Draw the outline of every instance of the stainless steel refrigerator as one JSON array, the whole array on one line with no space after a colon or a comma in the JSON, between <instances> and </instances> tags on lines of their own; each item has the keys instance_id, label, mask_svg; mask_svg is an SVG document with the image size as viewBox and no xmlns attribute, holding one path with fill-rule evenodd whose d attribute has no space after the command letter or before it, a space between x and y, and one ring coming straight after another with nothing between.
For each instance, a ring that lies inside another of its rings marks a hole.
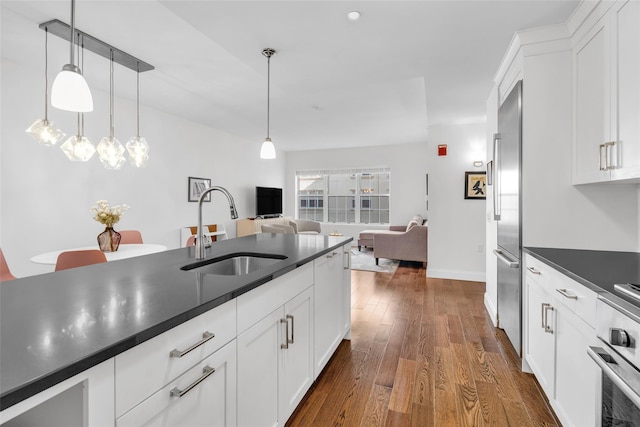
<instances>
[{"instance_id":1,"label":"stainless steel refrigerator","mask_svg":"<svg viewBox=\"0 0 640 427\"><path fill-rule=\"evenodd\" d=\"M498 110L498 133L494 135L493 149L494 163L494 193L493 202L494 218L497 222L497 248L493 251L497 257L497 298L498 326L504 330L517 353L521 356L522 308L522 290L521 257L522 240L521 225L521 168L522 138L522 81L519 81L511 91Z\"/></svg>"}]
</instances>

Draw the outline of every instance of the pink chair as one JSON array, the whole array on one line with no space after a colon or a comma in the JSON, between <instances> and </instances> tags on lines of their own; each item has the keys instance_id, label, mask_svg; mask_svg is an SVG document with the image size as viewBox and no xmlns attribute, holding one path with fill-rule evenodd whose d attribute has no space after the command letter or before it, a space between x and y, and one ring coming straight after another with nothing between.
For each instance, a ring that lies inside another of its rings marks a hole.
<instances>
[{"instance_id":1,"label":"pink chair","mask_svg":"<svg viewBox=\"0 0 640 427\"><path fill-rule=\"evenodd\" d=\"M184 246L188 247L191 246L195 246L195 241L196 237L195 235L191 235L187 240L186 245Z\"/></svg>"},{"instance_id":2,"label":"pink chair","mask_svg":"<svg viewBox=\"0 0 640 427\"><path fill-rule=\"evenodd\" d=\"M122 231L117 231L121 236L120 244L142 244L143 240L141 234L138 230L126 230Z\"/></svg>"},{"instance_id":3,"label":"pink chair","mask_svg":"<svg viewBox=\"0 0 640 427\"><path fill-rule=\"evenodd\" d=\"M107 262L106 256L99 250L82 250L78 251L69 251L63 252L58 256L55 268L55 271L58 271L83 266L94 264Z\"/></svg>"},{"instance_id":4,"label":"pink chair","mask_svg":"<svg viewBox=\"0 0 640 427\"><path fill-rule=\"evenodd\" d=\"M1 249L0 250L0 282L4 281L13 280L17 278L11 273L5 258Z\"/></svg>"}]
</instances>

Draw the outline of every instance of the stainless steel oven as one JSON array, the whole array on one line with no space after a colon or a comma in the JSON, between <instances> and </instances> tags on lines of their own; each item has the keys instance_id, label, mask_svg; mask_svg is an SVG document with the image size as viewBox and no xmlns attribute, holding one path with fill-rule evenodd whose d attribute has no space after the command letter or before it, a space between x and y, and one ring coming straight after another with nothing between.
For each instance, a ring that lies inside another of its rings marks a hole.
<instances>
[{"instance_id":1,"label":"stainless steel oven","mask_svg":"<svg viewBox=\"0 0 640 427\"><path fill-rule=\"evenodd\" d=\"M601 370L598 387L599 391L599 400L596 404L597 418L603 426L640 426L640 312L637 308L623 300L615 298L608 298L606 294L600 294L596 304L596 333L603 345L599 347L590 347L586 350Z\"/></svg>"}]
</instances>

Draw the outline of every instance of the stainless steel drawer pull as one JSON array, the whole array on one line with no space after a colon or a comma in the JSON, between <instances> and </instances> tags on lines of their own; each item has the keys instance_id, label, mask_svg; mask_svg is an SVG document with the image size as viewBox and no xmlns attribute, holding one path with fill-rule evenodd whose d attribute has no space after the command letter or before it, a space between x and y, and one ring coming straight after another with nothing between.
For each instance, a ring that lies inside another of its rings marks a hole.
<instances>
[{"instance_id":1,"label":"stainless steel drawer pull","mask_svg":"<svg viewBox=\"0 0 640 427\"><path fill-rule=\"evenodd\" d=\"M173 358L173 357L180 358L204 344L215 337L215 334L211 333L212 332L205 331L202 336L202 340L194 344L186 349L181 351L177 349L170 350L170 357Z\"/></svg>"},{"instance_id":2,"label":"stainless steel drawer pull","mask_svg":"<svg viewBox=\"0 0 640 427\"><path fill-rule=\"evenodd\" d=\"M573 299L577 301L578 297L577 295L570 294L567 289L556 289L556 291L565 297L569 299Z\"/></svg>"},{"instance_id":3,"label":"stainless steel drawer pull","mask_svg":"<svg viewBox=\"0 0 640 427\"><path fill-rule=\"evenodd\" d=\"M345 257L346 255L346 260L344 268L345 270L349 270L351 268L350 264L351 262L350 253L348 252L344 252Z\"/></svg>"},{"instance_id":4,"label":"stainless steel drawer pull","mask_svg":"<svg viewBox=\"0 0 640 427\"><path fill-rule=\"evenodd\" d=\"M196 380L191 384L185 388L186 389L181 390L176 387L170 390L170 396L180 398L186 394L203 381L215 372L215 369L207 365L202 370L203 375Z\"/></svg>"},{"instance_id":5,"label":"stainless steel drawer pull","mask_svg":"<svg viewBox=\"0 0 640 427\"><path fill-rule=\"evenodd\" d=\"M533 267L527 267L527 271L528 269L532 274L539 275L542 273L538 270L537 270Z\"/></svg>"},{"instance_id":6,"label":"stainless steel drawer pull","mask_svg":"<svg viewBox=\"0 0 640 427\"><path fill-rule=\"evenodd\" d=\"M541 328L545 329L545 307L549 306L551 304L546 303L542 303L541 306Z\"/></svg>"},{"instance_id":7,"label":"stainless steel drawer pull","mask_svg":"<svg viewBox=\"0 0 640 427\"><path fill-rule=\"evenodd\" d=\"M288 319L282 319L281 317L280 321L281 325L283 322L286 326L285 333L285 343L283 344L281 344L281 349L288 349L290 341L289 340L289 324Z\"/></svg>"}]
</instances>

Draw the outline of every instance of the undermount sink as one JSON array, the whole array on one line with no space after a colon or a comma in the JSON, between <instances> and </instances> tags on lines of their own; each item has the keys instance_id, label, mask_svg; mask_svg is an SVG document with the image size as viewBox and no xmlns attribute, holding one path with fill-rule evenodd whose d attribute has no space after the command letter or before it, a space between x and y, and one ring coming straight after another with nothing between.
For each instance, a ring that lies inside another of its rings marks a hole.
<instances>
[{"instance_id":1,"label":"undermount sink","mask_svg":"<svg viewBox=\"0 0 640 427\"><path fill-rule=\"evenodd\" d=\"M233 254L208 260L204 260L181 267L181 270L188 271L194 271L200 273L216 275L226 275L228 276L249 274L273 265L287 258L285 255L270 254L248 253L242 253L238 254Z\"/></svg>"}]
</instances>

